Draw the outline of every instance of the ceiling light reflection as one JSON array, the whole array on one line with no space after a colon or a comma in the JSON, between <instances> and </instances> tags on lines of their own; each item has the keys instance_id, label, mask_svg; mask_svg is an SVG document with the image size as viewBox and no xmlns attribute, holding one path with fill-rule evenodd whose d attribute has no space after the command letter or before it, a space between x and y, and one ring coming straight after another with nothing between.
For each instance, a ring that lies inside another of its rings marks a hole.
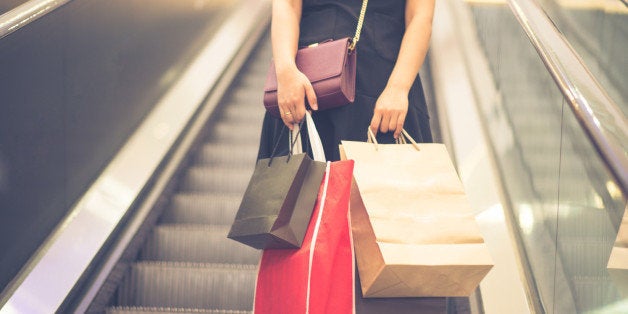
<instances>
[{"instance_id":1,"label":"ceiling light reflection","mask_svg":"<svg viewBox=\"0 0 628 314\"><path fill-rule=\"evenodd\" d=\"M527 235L532 233L534 226L534 216L532 208L529 204L520 204L518 207L518 211L519 213L518 218L519 226L522 232Z\"/></svg>"}]
</instances>

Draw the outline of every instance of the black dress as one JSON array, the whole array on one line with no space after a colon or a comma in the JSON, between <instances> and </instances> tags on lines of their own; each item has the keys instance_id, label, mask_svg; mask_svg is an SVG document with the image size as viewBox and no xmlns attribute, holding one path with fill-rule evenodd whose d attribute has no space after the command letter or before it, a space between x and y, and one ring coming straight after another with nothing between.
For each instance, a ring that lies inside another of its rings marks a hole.
<instances>
[{"instance_id":1,"label":"black dress","mask_svg":"<svg viewBox=\"0 0 628 314\"><path fill-rule=\"evenodd\" d=\"M343 140L365 141L376 101L386 85L395 63L405 29L405 0L369 0L367 8L361 36L357 47L356 94L354 103L334 109L314 112L312 115L323 143L327 160L339 160L338 144ZM303 9L300 28L299 47L330 39L337 39L354 36L362 2L361 0L303 0ZM427 109L420 79L418 75L409 92L409 107L403 128L418 142L432 142ZM281 119L272 117L267 113L264 118L261 135L258 159L269 157L278 140L280 145L275 155L285 155L288 151L287 131L282 131L284 125ZM385 134L379 133L376 137L380 143L394 143L393 131Z\"/></svg>"}]
</instances>

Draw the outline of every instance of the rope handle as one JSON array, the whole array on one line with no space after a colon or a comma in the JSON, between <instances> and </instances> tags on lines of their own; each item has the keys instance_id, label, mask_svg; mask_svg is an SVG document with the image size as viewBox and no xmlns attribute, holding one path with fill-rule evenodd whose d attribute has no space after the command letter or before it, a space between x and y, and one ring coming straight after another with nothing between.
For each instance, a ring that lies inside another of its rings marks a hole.
<instances>
[{"instance_id":1,"label":"rope handle","mask_svg":"<svg viewBox=\"0 0 628 314\"><path fill-rule=\"evenodd\" d=\"M355 34L349 46L349 50L352 51L354 50L356 46L358 41L359 41L362 28L365 14L367 6L368 0L363 0L359 18Z\"/></svg>"},{"instance_id":2,"label":"rope handle","mask_svg":"<svg viewBox=\"0 0 628 314\"><path fill-rule=\"evenodd\" d=\"M289 140L289 153L287 158L286 163L289 162L290 159L293 154L293 148L297 141L300 137L301 128L299 126L299 128L296 135L292 135L292 131L289 131L288 142ZM279 145L280 141L287 128L284 124L280 132L279 138L278 138L276 143L275 144L268 162L268 167L270 167L279 147Z\"/></svg>"},{"instance_id":3,"label":"rope handle","mask_svg":"<svg viewBox=\"0 0 628 314\"><path fill-rule=\"evenodd\" d=\"M421 150L419 146L416 142L408 133L405 129L402 129L402 136L396 139L396 143L399 144L407 144L406 140L410 141L411 145L418 151L420 151ZM369 143L373 143L377 152L378 149L378 143L376 139L376 137L372 131L371 128L368 128L367 138L367 142Z\"/></svg>"}]
</instances>

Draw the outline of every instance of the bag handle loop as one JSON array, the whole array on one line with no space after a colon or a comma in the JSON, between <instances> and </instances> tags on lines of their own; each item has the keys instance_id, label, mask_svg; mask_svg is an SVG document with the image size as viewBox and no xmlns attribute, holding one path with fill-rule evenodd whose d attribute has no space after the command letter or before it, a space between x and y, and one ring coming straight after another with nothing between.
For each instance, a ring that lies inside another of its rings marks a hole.
<instances>
[{"instance_id":1,"label":"bag handle loop","mask_svg":"<svg viewBox=\"0 0 628 314\"><path fill-rule=\"evenodd\" d=\"M284 133L287 128L284 124L281 130L278 140L276 142L271 154L270 159L269 157L268 167L270 167L275 156L280 143ZM295 141L292 140L292 132L291 130L288 138L289 144L289 154L287 159L286 162L289 162L290 158L293 154L293 148L296 142L296 141L300 136L300 127L295 137Z\"/></svg>"},{"instance_id":2,"label":"bag handle loop","mask_svg":"<svg viewBox=\"0 0 628 314\"><path fill-rule=\"evenodd\" d=\"M324 162L326 161L323 145L313 120L310 113L306 111L305 120L299 123L295 123L294 127L296 130L296 134L293 134L294 131L289 131L288 142L289 150L289 154L286 162L288 162L293 154L303 153L303 143L307 140L305 147L310 147L312 151L313 160ZM270 166L276 154L284 133L287 128L284 124L281 130L279 137L275 144L269 160L268 166ZM308 137L303 139L300 135L304 123L306 124Z\"/></svg>"},{"instance_id":3,"label":"bag handle loop","mask_svg":"<svg viewBox=\"0 0 628 314\"><path fill-rule=\"evenodd\" d=\"M406 144L406 138L418 152L421 150L419 146L416 142L409 134L405 129L402 129L402 134L396 141L397 144ZM373 143L377 152L378 149L378 143L376 139L376 137L372 131L371 128L368 128L367 138L367 142L369 143Z\"/></svg>"},{"instance_id":4,"label":"bag handle loop","mask_svg":"<svg viewBox=\"0 0 628 314\"><path fill-rule=\"evenodd\" d=\"M293 129L297 129L297 135L293 137L292 134L295 131L291 131L291 138L290 145L294 146L297 149L293 149L293 153L303 153L303 144L311 149L312 153L313 160L316 161L325 162L326 160L323 145L310 112L306 110L304 121L298 124L295 123ZM307 138L303 138L299 136L300 131L304 123L307 131Z\"/></svg>"}]
</instances>

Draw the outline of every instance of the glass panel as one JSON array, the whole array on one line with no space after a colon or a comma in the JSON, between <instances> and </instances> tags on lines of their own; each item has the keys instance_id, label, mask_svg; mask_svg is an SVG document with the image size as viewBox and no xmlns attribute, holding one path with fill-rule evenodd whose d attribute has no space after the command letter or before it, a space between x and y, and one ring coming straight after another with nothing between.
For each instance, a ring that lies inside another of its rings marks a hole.
<instances>
[{"instance_id":1,"label":"glass panel","mask_svg":"<svg viewBox=\"0 0 628 314\"><path fill-rule=\"evenodd\" d=\"M0 214L0 291L9 282L116 153L140 122L177 79L202 44L210 39L238 1L187 0L183 1L159 0L116 0L112 1L72 1L0 40Z\"/></svg>"},{"instance_id":2,"label":"glass panel","mask_svg":"<svg viewBox=\"0 0 628 314\"><path fill-rule=\"evenodd\" d=\"M493 96L487 98L485 90L476 90L480 108L495 152L507 194L512 206L515 223L521 238L526 259L540 303L546 313L581 313L595 311L606 311L622 298L605 269L626 204L625 197L612 179L594 148L576 120L573 113L507 4L502 1L466 1L457 2L471 13L476 28L475 32L482 56L467 57L473 70L483 60L487 63L491 84L495 91ZM488 80L475 74L475 81Z\"/></svg>"},{"instance_id":3,"label":"glass panel","mask_svg":"<svg viewBox=\"0 0 628 314\"><path fill-rule=\"evenodd\" d=\"M623 299L606 269L612 247L613 247L626 204L626 200L613 180L569 108L565 107L562 122L562 136L559 201L557 230L558 256L564 275L572 292L578 312L582 313L597 310L610 313L617 313L617 309L609 310ZM624 306L624 312L628 309Z\"/></svg>"},{"instance_id":4,"label":"glass panel","mask_svg":"<svg viewBox=\"0 0 628 314\"><path fill-rule=\"evenodd\" d=\"M625 57L628 50L628 4L621 0L538 0L560 30L567 38L592 73L615 102L621 107L625 114L628 114L628 90L625 86L628 79L628 58Z\"/></svg>"}]
</instances>

